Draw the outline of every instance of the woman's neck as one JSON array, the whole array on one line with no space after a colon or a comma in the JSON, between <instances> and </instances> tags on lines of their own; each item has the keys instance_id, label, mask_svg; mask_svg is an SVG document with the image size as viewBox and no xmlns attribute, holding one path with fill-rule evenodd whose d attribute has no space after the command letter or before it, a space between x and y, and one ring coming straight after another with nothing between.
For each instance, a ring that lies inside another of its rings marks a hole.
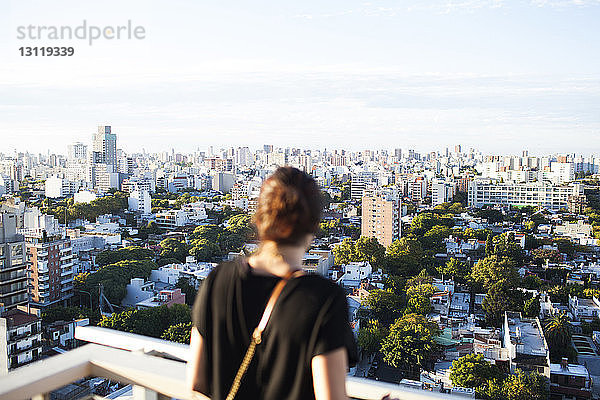
<instances>
[{"instance_id":1,"label":"woman's neck","mask_svg":"<svg viewBox=\"0 0 600 400\"><path fill-rule=\"evenodd\" d=\"M293 271L301 269L302 260L306 251L305 246L301 245L294 246L288 245L279 245L272 241L263 241L257 252L249 257L248 262L251 267L258 271L282 277Z\"/></svg>"}]
</instances>

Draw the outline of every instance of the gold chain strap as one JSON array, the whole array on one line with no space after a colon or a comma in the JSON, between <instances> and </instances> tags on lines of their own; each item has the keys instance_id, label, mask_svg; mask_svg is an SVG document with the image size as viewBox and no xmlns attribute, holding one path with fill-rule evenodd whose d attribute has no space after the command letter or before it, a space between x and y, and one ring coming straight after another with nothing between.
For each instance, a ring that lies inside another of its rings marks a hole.
<instances>
[{"instance_id":1,"label":"gold chain strap","mask_svg":"<svg viewBox=\"0 0 600 400\"><path fill-rule=\"evenodd\" d=\"M261 341L257 341L253 335L249 346L235 377L233 382L229 393L226 398L226 400L233 400L238 392L242 379L247 370L254 355L256 346Z\"/></svg>"}]
</instances>

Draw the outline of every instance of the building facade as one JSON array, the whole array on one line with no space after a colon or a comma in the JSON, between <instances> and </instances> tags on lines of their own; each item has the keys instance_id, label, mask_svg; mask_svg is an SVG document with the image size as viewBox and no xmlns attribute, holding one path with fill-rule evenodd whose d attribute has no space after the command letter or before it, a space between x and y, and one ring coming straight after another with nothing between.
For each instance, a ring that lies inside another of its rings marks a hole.
<instances>
[{"instance_id":1,"label":"building facade","mask_svg":"<svg viewBox=\"0 0 600 400\"><path fill-rule=\"evenodd\" d=\"M362 212L361 235L367 237L375 237L383 246L387 247L394 241L400 238L401 234L401 201L399 198L376 193L367 194L362 197Z\"/></svg>"},{"instance_id":2,"label":"building facade","mask_svg":"<svg viewBox=\"0 0 600 400\"><path fill-rule=\"evenodd\" d=\"M66 300L73 296L73 257L70 239L64 238L58 234L49 234L45 231L38 232L28 231L25 236L27 251L28 271L30 287L30 301L39 307L46 307Z\"/></svg>"},{"instance_id":3,"label":"building facade","mask_svg":"<svg viewBox=\"0 0 600 400\"><path fill-rule=\"evenodd\" d=\"M9 371L39 359L42 351L42 340L41 319L34 314L30 314L19 309L12 309L4 312L0 316L0 375L5 374Z\"/></svg>"},{"instance_id":4,"label":"building facade","mask_svg":"<svg viewBox=\"0 0 600 400\"><path fill-rule=\"evenodd\" d=\"M569 204L569 197L579 193L579 185L559 186L543 182L521 183L508 182L504 183L487 179L477 179L469 182L468 195L468 206L479 208L486 205L515 206L525 206L542 207L553 210L567 209Z\"/></svg>"},{"instance_id":5,"label":"building facade","mask_svg":"<svg viewBox=\"0 0 600 400\"><path fill-rule=\"evenodd\" d=\"M25 255L25 244L23 236L17 233L17 215L6 213L0 213L0 306L7 310L15 308L19 305L26 304L28 299L27 292L27 265Z\"/></svg>"}]
</instances>

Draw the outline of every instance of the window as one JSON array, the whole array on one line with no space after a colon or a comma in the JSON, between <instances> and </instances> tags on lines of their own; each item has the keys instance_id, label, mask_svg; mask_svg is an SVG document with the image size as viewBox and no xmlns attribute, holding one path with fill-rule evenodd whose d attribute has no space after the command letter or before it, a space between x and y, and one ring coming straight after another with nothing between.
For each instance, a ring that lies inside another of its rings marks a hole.
<instances>
[{"instance_id":1,"label":"window","mask_svg":"<svg viewBox=\"0 0 600 400\"><path fill-rule=\"evenodd\" d=\"M11 246L11 258L13 259L22 258L23 254L23 246L20 244L16 245Z\"/></svg>"}]
</instances>

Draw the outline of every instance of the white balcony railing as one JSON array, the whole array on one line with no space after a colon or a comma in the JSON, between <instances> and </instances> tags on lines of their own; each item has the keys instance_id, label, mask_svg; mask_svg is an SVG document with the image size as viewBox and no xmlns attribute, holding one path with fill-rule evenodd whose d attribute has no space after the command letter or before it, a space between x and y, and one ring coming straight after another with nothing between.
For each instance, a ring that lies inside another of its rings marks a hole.
<instances>
[{"instance_id":1,"label":"white balcony railing","mask_svg":"<svg viewBox=\"0 0 600 400\"><path fill-rule=\"evenodd\" d=\"M80 379L91 376L104 377L133 386L133 395L135 400L156 400L170 398L187 400L192 398L185 384L185 362L179 361L188 358L189 346L148 337L94 327L76 327L76 339L93 342L62 354L41 360L15 370L0 378L0 398L4 400L18 400L28 398L35 400L43 400L49 398L50 392ZM387 394L402 400L429 400L458 399L463 397L406 388L400 386L359 378L347 377L346 386L349 397L357 399L380 399Z\"/></svg>"}]
</instances>

